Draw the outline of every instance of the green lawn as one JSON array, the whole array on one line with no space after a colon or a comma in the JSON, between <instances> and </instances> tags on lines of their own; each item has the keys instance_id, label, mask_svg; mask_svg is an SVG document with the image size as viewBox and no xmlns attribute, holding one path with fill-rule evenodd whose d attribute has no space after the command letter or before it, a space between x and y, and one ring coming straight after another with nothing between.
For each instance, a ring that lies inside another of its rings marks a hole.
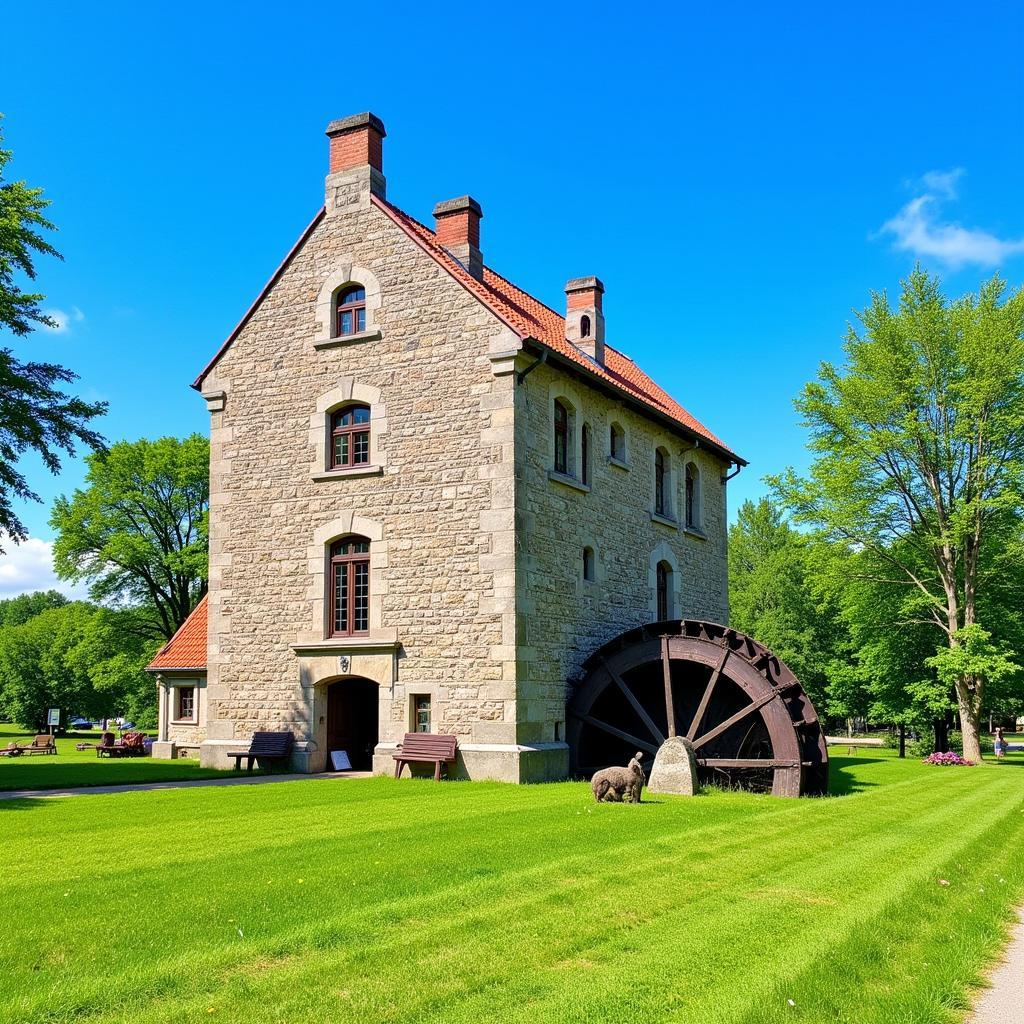
<instances>
[{"instance_id":1,"label":"green lawn","mask_svg":"<svg viewBox=\"0 0 1024 1024\"><path fill-rule=\"evenodd\" d=\"M0 791L27 789L48 789L206 778L224 774L215 770L199 768L198 761L189 759L169 760L155 760L149 757L116 759L98 758L94 749L76 751L75 744L82 741L98 743L101 735L100 729L85 733L70 733L57 739L58 755L24 755L14 758L0 756ZM0 748L5 747L13 740L23 744L31 741L32 736L12 725L0 725Z\"/></svg>"},{"instance_id":2,"label":"green lawn","mask_svg":"<svg viewBox=\"0 0 1024 1024\"><path fill-rule=\"evenodd\" d=\"M874 751L832 761L838 798L792 801L718 791L692 799L650 796L643 805L595 805L584 783L531 786L401 780L302 781L260 786L0 801L3 926L0 930L0 1021L159 1022L566 1022L754 1024L789 1020L878 1024L963 1020L965 993L1002 940L1012 906L1024 896L1024 758L973 768L933 768Z\"/></svg>"}]
</instances>

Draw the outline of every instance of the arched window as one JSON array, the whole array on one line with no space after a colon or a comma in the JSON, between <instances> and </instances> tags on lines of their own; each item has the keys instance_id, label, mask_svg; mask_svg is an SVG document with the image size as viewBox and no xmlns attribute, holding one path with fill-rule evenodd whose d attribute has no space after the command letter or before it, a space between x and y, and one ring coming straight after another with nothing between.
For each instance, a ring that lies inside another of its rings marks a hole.
<instances>
[{"instance_id":1,"label":"arched window","mask_svg":"<svg viewBox=\"0 0 1024 1024\"><path fill-rule=\"evenodd\" d=\"M657 564L656 575L657 621L666 621L671 617L672 609L671 605L672 591L672 568L665 560Z\"/></svg>"},{"instance_id":2,"label":"arched window","mask_svg":"<svg viewBox=\"0 0 1024 1024\"><path fill-rule=\"evenodd\" d=\"M593 547L586 546L583 550L583 579L591 582L596 579L595 570L595 559Z\"/></svg>"},{"instance_id":3,"label":"arched window","mask_svg":"<svg viewBox=\"0 0 1024 1024\"><path fill-rule=\"evenodd\" d=\"M671 506L669 488L669 458L664 449L658 448L655 454L655 510L656 514L667 517L671 516Z\"/></svg>"},{"instance_id":4,"label":"arched window","mask_svg":"<svg viewBox=\"0 0 1024 1024\"><path fill-rule=\"evenodd\" d=\"M587 315L582 315L580 321L580 334L581 338L586 338L590 337L591 331L591 318Z\"/></svg>"},{"instance_id":5,"label":"arched window","mask_svg":"<svg viewBox=\"0 0 1024 1024\"><path fill-rule=\"evenodd\" d=\"M349 536L333 543L330 550L329 594L328 598L330 611L329 636L346 636L368 632L369 626L369 542L365 537Z\"/></svg>"},{"instance_id":6,"label":"arched window","mask_svg":"<svg viewBox=\"0 0 1024 1024\"><path fill-rule=\"evenodd\" d=\"M338 293L336 301L336 336L344 336L364 332L366 328L366 295L364 287L360 285L353 285L343 289Z\"/></svg>"},{"instance_id":7,"label":"arched window","mask_svg":"<svg viewBox=\"0 0 1024 1024\"><path fill-rule=\"evenodd\" d=\"M355 405L346 407L332 414L331 423L330 469L342 469L368 464L370 455L370 408L364 405Z\"/></svg>"},{"instance_id":8,"label":"arched window","mask_svg":"<svg viewBox=\"0 0 1024 1024\"><path fill-rule=\"evenodd\" d=\"M698 529L700 525L700 489L699 472L691 462L686 466L685 473L685 524L687 528Z\"/></svg>"},{"instance_id":9,"label":"arched window","mask_svg":"<svg viewBox=\"0 0 1024 1024\"><path fill-rule=\"evenodd\" d=\"M626 455L625 448L625 433L623 428L618 422L610 424L610 433L609 448L611 458L621 462L625 462Z\"/></svg>"},{"instance_id":10,"label":"arched window","mask_svg":"<svg viewBox=\"0 0 1024 1024\"><path fill-rule=\"evenodd\" d=\"M569 469L569 413L567 407L557 399L554 403L554 471L568 475Z\"/></svg>"},{"instance_id":11,"label":"arched window","mask_svg":"<svg viewBox=\"0 0 1024 1024\"><path fill-rule=\"evenodd\" d=\"M591 429L588 424L584 424L581 433L581 469L580 478L582 483L589 486L591 481L591 467L590 463L591 447Z\"/></svg>"}]
</instances>

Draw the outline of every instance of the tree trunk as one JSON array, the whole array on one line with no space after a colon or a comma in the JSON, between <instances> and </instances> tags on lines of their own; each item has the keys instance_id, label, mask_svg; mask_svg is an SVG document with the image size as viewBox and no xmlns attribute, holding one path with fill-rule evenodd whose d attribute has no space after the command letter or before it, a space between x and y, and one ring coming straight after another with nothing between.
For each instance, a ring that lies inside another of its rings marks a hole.
<instances>
[{"instance_id":1,"label":"tree trunk","mask_svg":"<svg viewBox=\"0 0 1024 1024\"><path fill-rule=\"evenodd\" d=\"M949 735L948 724L945 719L936 719L933 721L934 743L936 752L945 752L949 750Z\"/></svg>"},{"instance_id":2,"label":"tree trunk","mask_svg":"<svg viewBox=\"0 0 1024 1024\"><path fill-rule=\"evenodd\" d=\"M963 743L963 757L967 760L978 763L982 760L980 745L980 681L967 677L958 681L956 688L959 714Z\"/></svg>"},{"instance_id":3,"label":"tree trunk","mask_svg":"<svg viewBox=\"0 0 1024 1024\"><path fill-rule=\"evenodd\" d=\"M901 722L899 725L899 758L906 758L906 729L905 724Z\"/></svg>"}]
</instances>

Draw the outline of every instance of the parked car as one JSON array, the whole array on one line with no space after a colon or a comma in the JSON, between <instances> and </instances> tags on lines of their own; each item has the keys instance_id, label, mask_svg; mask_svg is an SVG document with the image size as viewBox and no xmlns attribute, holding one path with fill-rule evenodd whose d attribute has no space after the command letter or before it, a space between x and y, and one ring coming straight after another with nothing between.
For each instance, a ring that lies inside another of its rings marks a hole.
<instances>
[{"instance_id":1,"label":"parked car","mask_svg":"<svg viewBox=\"0 0 1024 1024\"><path fill-rule=\"evenodd\" d=\"M92 722L83 718L77 717L72 719L71 719L69 724L71 728L78 730L88 730L94 727Z\"/></svg>"}]
</instances>

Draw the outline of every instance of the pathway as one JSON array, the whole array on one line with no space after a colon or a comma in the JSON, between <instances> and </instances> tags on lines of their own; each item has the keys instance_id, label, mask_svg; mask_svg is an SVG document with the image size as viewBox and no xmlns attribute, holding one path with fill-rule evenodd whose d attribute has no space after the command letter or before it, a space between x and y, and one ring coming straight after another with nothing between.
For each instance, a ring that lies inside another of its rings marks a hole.
<instances>
[{"instance_id":1,"label":"pathway","mask_svg":"<svg viewBox=\"0 0 1024 1024\"><path fill-rule=\"evenodd\" d=\"M43 790L33 789L0 792L0 800L48 798L144 791L270 784L304 780L324 780L366 778L373 776L371 772L333 773L266 775L158 782Z\"/></svg>"},{"instance_id":2,"label":"pathway","mask_svg":"<svg viewBox=\"0 0 1024 1024\"><path fill-rule=\"evenodd\" d=\"M1011 941L1005 952L1003 961L989 976L990 987L982 990L968 1024L1005 1024L1020 1019L1024 1009L1024 907L1019 912L1019 920L1011 934Z\"/></svg>"}]
</instances>

